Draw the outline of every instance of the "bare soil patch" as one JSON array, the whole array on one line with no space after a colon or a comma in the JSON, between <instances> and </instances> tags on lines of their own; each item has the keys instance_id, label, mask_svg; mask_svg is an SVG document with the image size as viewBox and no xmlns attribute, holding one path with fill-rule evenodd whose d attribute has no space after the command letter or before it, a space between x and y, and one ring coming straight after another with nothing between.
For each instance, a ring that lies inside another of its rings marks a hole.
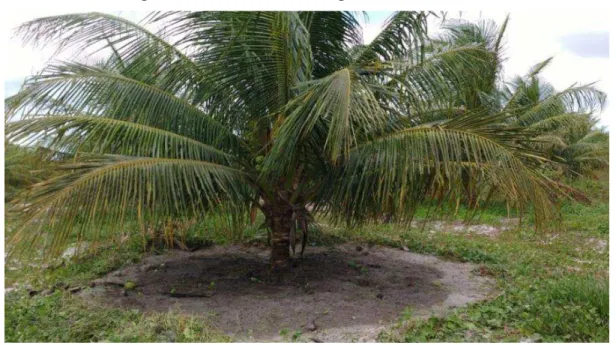
<instances>
[{"instance_id":1,"label":"bare soil patch","mask_svg":"<svg viewBox=\"0 0 616 345\"><path fill-rule=\"evenodd\" d=\"M514 218L500 218L500 224L496 225L482 224L468 224L462 221L430 221L425 223L418 221L413 222L415 227L424 227L428 228L430 232L435 233L449 232L474 234L486 236L492 238L497 238L502 233L517 227L519 220Z\"/></svg>"},{"instance_id":2,"label":"bare soil patch","mask_svg":"<svg viewBox=\"0 0 616 345\"><path fill-rule=\"evenodd\" d=\"M143 262L112 273L94 282L97 286L81 293L91 299L114 307L135 308L145 311L167 311L171 309L186 313L204 315L217 327L241 341L274 341L289 340L291 335L300 330L302 341L346 342L359 341L375 341L379 333L398 319L406 307L412 308L414 316L421 317L445 313L448 309L485 299L493 290L493 280L476 272L481 271L477 265L444 261L434 257L385 247L346 244L330 248L322 247L308 247L303 259L281 278L268 272L268 249L246 246L209 247L192 253L175 251L168 254L148 257ZM128 280L136 284L134 289L126 290L123 286Z\"/></svg>"}]
</instances>

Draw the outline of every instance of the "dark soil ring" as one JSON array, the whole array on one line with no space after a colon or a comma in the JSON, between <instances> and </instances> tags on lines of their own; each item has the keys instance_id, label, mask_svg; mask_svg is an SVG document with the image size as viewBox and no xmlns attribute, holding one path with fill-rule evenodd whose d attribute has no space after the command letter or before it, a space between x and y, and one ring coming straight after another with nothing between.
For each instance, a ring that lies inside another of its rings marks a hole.
<instances>
[{"instance_id":1,"label":"dark soil ring","mask_svg":"<svg viewBox=\"0 0 616 345\"><path fill-rule=\"evenodd\" d=\"M367 247L348 244L332 248L316 247L307 249L304 257L288 272L281 277L268 272L268 251L254 247L233 246L208 248L191 253L175 251L165 255L147 257L142 263L112 273L96 282L102 285L97 294L110 306L136 308L145 311L167 311L172 309L187 313L202 314L209 318L215 326L241 340L268 341L285 340L280 334L283 329L301 331L307 342L311 338L328 342L373 341L381 330L397 319L405 308L412 307L413 315L421 317L442 313L451 308L484 299L493 291L492 279L472 273L479 271L477 265L444 261L434 257L379 246ZM127 281L135 282L136 288L128 291L110 283L123 284Z\"/></svg>"}]
</instances>

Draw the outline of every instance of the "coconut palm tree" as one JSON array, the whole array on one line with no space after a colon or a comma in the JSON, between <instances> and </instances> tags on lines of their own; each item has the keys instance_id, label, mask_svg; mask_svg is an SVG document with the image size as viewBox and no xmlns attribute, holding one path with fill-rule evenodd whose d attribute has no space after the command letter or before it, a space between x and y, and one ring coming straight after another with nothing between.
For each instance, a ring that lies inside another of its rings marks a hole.
<instances>
[{"instance_id":1,"label":"coconut palm tree","mask_svg":"<svg viewBox=\"0 0 616 345\"><path fill-rule=\"evenodd\" d=\"M36 183L41 182L53 176L54 165L57 165L58 157L51 152L46 152L43 150L36 150L26 147L22 147L5 142L5 202L11 201L14 198L23 190Z\"/></svg>"},{"instance_id":2,"label":"coconut palm tree","mask_svg":"<svg viewBox=\"0 0 616 345\"><path fill-rule=\"evenodd\" d=\"M603 110L607 96L592 84L584 85L573 85L560 92L540 77L541 72L550 65L553 58L549 58L532 67L525 76L518 76L507 82L502 82L500 63L495 64L493 69L485 70L481 78L484 82L475 84L480 86L473 90L468 90L464 99L457 101L467 108L483 108L490 112L496 113L500 112L509 114L502 125L525 128L530 132L534 132L532 141L527 143L530 148L540 151L544 157L552 160L548 165L556 169L565 171L567 175L579 175L599 167L607 167L607 152L604 144L607 133L593 129L597 122L595 114ZM498 63L503 61L504 34L509 20L508 16L500 27L492 21L484 20L475 23L461 20L454 20L446 23L444 32L434 44L466 45L473 43L481 45L496 55ZM573 157L579 155L581 160L588 163L585 169L580 166L581 161L576 161ZM581 139L580 145L575 145Z\"/></svg>"},{"instance_id":3,"label":"coconut palm tree","mask_svg":"<svg viewBox=\"0 0 616 345\"><path fill-rule=\"evenodd\" d=\"M593 172L598 169L603 169L609 167L609 133L604 129L590 129L587 133L574 133L564 147L558 149L557 155L564 160L564 165L568 169L564 170L564 174L571 177L588 176L593 176Z\"/></svg>"},{"instance_id":4,"label":"coconut palm tree","mask_svg":"<svg viewBox=\"0 0 616 345\"><path fill-rule=\"evenodd\" d=\"M607 143L608 134L604 131L595 128L598 121L595 114L603 109L605 105L606 95L591 84L587 85L574 85L558 93L553 86L540 78L540 73L553 59L549 59L534 67L526 76L515 78L502 89L502 96L507 108L513 115L509 120L509 124L513 126L524 126L530 131L535 133L531 146L542 152L544 156L550 159L549 165L559 170L563 170L565 175L572 176L588 175L594 169L607 167Z\"/></svg>"},{"instance_id":5,"label":"coconut palm tree","mask_svg":"<svg viewBox=\"0 0 616 345\"><path fill-rule=\"evenodd\" d=\"M134 217L143 224L183 218L198 218L217 210L245 214L258 207L265 216L265 224L271 231L272 267L285 267L297 238L305 233L315 211L350 226L392 215L400 222L410 222L417 206L426 201L450 202L460 196L462 173L471 174L481 187L499 191L506 199L522 207L532 207L538 226L554 216L553 197L557 187L530 164L537 154L522 144L530 139L528 132L513 127L499 128L506 114L460 107L459 101L484 84L484 71L493 71L498 62L493 52L478 43L440 44L438 51L428 49L427 18L434 14L419 12L395 12L374 40L364 44L357 14L345 12L178 12L151 14L142 25L103 13L72 14L32 20L17 29L26 42L39 45L55 43L60 51L80 52L73 60L51 63L42 73L27 80L20 92L7 100L7 137L14 142L44 143L48 148L75 155L73 163L64 166L66 174L39 184L22 197L28 201L17 209L24 222L14 233L11 243L29 245L45 237L51 252L56 254L68 238ZM96 63L78 60L93 50L106 56ZM440 122L423 121L436 111L453 115Z\"/></svg>"}]
</instances>

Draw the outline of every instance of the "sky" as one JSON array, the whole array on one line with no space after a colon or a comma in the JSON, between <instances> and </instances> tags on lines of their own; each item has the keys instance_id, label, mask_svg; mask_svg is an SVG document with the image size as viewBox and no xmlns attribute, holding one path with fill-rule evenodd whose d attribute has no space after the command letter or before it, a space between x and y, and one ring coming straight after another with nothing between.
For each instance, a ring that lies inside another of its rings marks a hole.
<instances>
[{"instance_id":1,"label":"sky","mask_svg":"<svg viewBox=\"0 0 616 345\"><path fill-rule=\"evenodd\" d=\"M609 84L608 79L609 49L609 20L608 11L600 12L590 9L553 9L535 9L531 11L486 11L448 12L448 18L460 18L472 21L483 19L490 19L501 25L509 12L510 20L505 36L505 54L504 73L505 79L518 75L524 75L534 65L550 57L554 57L553 61L542 73L543 78L554 85L557 90L561 90L575 83L585 84L595 82L597 87L607 92ZM2 23L7 49L5 64L5 97L17 92L25 77L39 71L51 57L53 50L24 46L18 37L14 37L13 29L21 23L36 17L59 14L47 10L29 11L20 10L10 14ZM386 19L392 12L368 12L369 21L364 24L364 41L369 42L377 35ZM611 127L612 108L609 103L610 96L608 93L608 105L601 115L599 124ZM110 12L134 20L140 20L146 13L125 11L123 12ZM438 32L439 20L434 19L430 23L430 33Z\"/></svg>"}]
</instances>

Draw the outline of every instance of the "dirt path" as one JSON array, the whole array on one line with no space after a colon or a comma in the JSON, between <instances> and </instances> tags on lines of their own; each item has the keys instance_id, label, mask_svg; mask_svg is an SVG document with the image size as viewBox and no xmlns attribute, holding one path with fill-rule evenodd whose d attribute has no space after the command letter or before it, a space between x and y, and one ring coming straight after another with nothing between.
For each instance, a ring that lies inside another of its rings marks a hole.
<instances>
[{"instance_id":1,"label":"dirt path","mask_svg":"<svg viewBox=\"0 0 616 345\"><path fill-rule=\"evenodd\" d=\"M208 317L214 325L241 341L288 341L292 334L301 334L301 340L332 342L374 341L382 330L398 319L405 308L411 307L414 316L425 317L486 298L493 290L493 283L489 278L475 275L476 265L443 261L434 257L378 246L371 247L347 244L331 248L319 247L307 249L302 263L281 281L267 273L268 251L260 248L236 246L207 248L193 253L177 252L147 258L142 263L112 273L96 282L98 287L84 293L111 306L163 312L173 309L188 313L202 314ZM135 282L136 288L125 293L121 285L128 281Z\"/></svg>"}]
</instances>

